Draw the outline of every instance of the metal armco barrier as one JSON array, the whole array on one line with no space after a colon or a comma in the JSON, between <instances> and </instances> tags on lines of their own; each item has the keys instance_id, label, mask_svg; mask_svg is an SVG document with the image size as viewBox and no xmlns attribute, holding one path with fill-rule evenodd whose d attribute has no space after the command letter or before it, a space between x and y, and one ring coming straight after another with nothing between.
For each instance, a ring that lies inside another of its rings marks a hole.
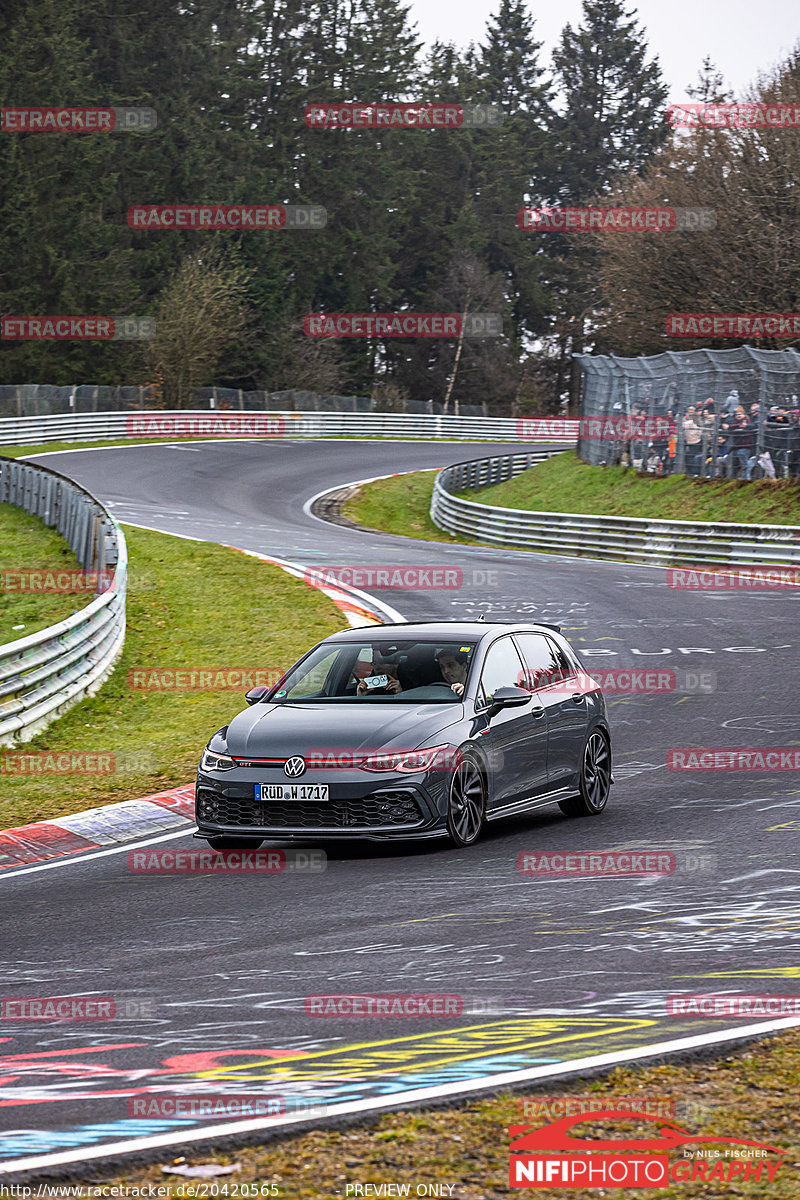
<instances>
[{"instance_id":1,"label":"metal armco barrier","mask_svg":"<svg viewBox=\"0 0 800 1200\"><path fill-rule=\"evenodd\" d=\"M225 437L258 438L385 437L389 438L544 442L566 445L577 444L578 420L441 415L326 412L256 412L216 410L143 411L64 414L7 418L0 419L0 445L28 445L59 441L132 438Z\"/></svg>"},{"instance_id":2,"label":"metal armco barrier","mask_svg":"<svg viewBox=\"0 0 800 1200\"><path fill-rule=\"evenodd\" d=\"M529 511L490 506L462 498L455 493L484 487L511 478L550 454L543 452L465 461L445 469L436 476L430 511L431 520L444 531L500 545L572 555L665 565L676 563L800 566L800 527L676 521Z\"/></svg>"},{"instance_id":3,"label":"metal armco barrier","mask_svg":"<svg viewBox=\"0 0 800 1200\"><path fill-rule=\"evenodd\" d=\"M0 747L27 741L84 696L94 694L113 667L124 645L127 572L127 548L121 528L95 497L64 476L40 466L0 457L0 501L20 507L52 526L65 538L85 571L96 572L105 591L66 620L0 647ZM110 586L102 579L114 570Z\"/></svg>"}]
</instances>

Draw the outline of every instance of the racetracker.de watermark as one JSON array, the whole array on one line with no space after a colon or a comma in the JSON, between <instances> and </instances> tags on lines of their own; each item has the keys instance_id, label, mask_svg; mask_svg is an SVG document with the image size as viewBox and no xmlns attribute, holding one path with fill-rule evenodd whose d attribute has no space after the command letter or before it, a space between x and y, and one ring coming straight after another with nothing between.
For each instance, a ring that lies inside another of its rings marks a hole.
<instances>
[{"instance_id":1,"label":"racetracker.de watermark","mask_svg":"<svg viewBox=\"0 0 800 1200\"><path fill-rule=\"evenodd\" d=\"M605 1111L625 1111L635 1115L640 1114L675 1118L677 1110L675 1100L670 1097L656 1097L640 1095L609 1095L597 1093L584 1095L571 1094L541 1095L518 1098L518 1107L521 1115L550 1122L566 1117Z\"/></svg>"},{"instance_id":2,"label":"racetracker.de watermark","mask_svg":"<svg viewBox=\"0 0 800 1200\"><path fill-rule=\"evenodd\" d=\"M453 994L339 994L335 995L310 995L305 998L304 1009L306 1015L316 1017L403 1017L460 1016L464 1008L462 996Z\"/></svg>"},{"instance_id":3,"label":"racetracker.de watermark","mask_svg":"<svg viewBox=\"0 0 800 1200\"><path fill-rule=\"evenodd\" d=\"M399 338L415 337L444 339L464 337L471 338L501 337L503 332L501 315L493 313L422 313L396 312L392 313L348 313L310 314L304 317L303 326L306 336L318 338L357 338L366 337Z\"/></svg>"},{"instance_id":4,"label":"racetracker.de watermark","mask_svg":"<svg viewBox=\"0 0 800 1200\"><path fill-rule=\"evenodd\" d=\"M179 415L141 414L131 414L126 419L125 436L135 438L183 438L214 439L283 437L286 429L285 420L282 416L270 416L262 414L238 414L217 412L209 414L189 413Z\"/></svg>"},{"instance_id":5,"label":"racetracker.de watermark","mask_svg":"<svg viewBox=\"0 0 800 1200\"><path fill-rule=\"evenodd\" d=\"M127 681L129 689L135 691L179 691L186 692L209 691L246 691L258 687L273 687L286 672L279 668L200 668L190 669L152 668L133 668L128 671Z\"/></svg>"},{"instance_id":6,"label":"racetracker.de watermark","mask_svg":"<svg viewBox=\"0 0 800 1200\"><path fill-rule=\"evenodd\" d=\"M0 775L29 776L54 775L75 775L82 776L111 774L155 769L155 755L150 751L123 751L53 752L46 751L38 752L4 751L0 754Z\"/></svg>"},{"instance_id":7,"label":"racetracker.de watermark","mask_svg":"<svg viewBox=\"0 0 800 1200\"><path fill-rule=\"evenodd\" d=\"M583 440L613 442L623 440L640 440L665 439L669 437L671 426L669 421L663 417L648 417L633 416L629 417L584 417L579 420L579 437Z\"/></svg>"},{"instance_id":8,"label":"racetracker.de watermark","mask_svg":"<svg viewBox=\"0 0 800 1200\"><path fill-rule=\"evenodd\" d=\"M225 850L221 851L190 849L148 849L129 851L127 855L127 869L133 873L156 874L242 874L320 873L327 868L327 855L320 849Z\"/></svg>"},{"instance_id":9,"label":"racetracker.de watermark","mask_svg":"<svg viewBox=\"0 0 800 1200\"><path fill-rule=\"evenodd\" d=\"M667 121L674 128L759 129L772 128L795 128L800 126L800 105L788 104L741 103L709 104L680 103L670 105L667 110Z\"/></svg>"},{"instance_id":10,"label":"racetracker.de watermark","mask_svg":"<svg viewBox=\"0 0 800 1200\"><path fill-rule=\"evenodd\" d=\"M666 568L667 587L676 590L715 590L769 591L800 587L800 569L785 567L714 567L699 566L680 568Z\"/></svg>"},{"instance_id":11,"label":"racetracker.de watermark","mask_svg":"<svg viewBox=\"0 0 800 1200\"><path fill-rule=\"evenodd\" d=\"M11 593L100 593L113 589L115 576L113 572L86 571L82 569L64 569L60 567L30 569L8 569L0 570L0 591Z\"/></svg>"},{"instance_id":12,"label":"racetracker.de watermark","mask_svg":"<svg viewBox=\"0 0 800 1200\"><path fill-rule=\"evenodd\" d=\"M698 693L709 694L716 691L716 672L711 670L693 671L678 669L615 667L574 673L562 668L521 671L517 677L517 685L527 690L547 690L548 694L571 697L578 692L591 692L599 686L604 693L617 695L671 693L692 694Z\"/></svg>"},{"instance_id":13,"label":"racetracker.de watermark","mask_svg":"<svg viewBox=\"0 0 800 1200\"><path fill-rule=\"evenodd\" d=\"M669 749L666 756L666 766L672 772L695 771L730 773L753 772L800 772L800 748L794 747L714 748L684 747Z\"/></svg>"},{"instance_id":14,"label":"racetracker.de watermark","mask_svg":"<svg viewBox=\"0 0 800 1200\"><path fill-rule=\"evenodd\" d=\"M369 103L321 103L307 105L304 111L304 122L310 129L321 130L375 129L380 130L456 130L462 128L497 128L505 115L499 106L485 103L457 104L437 102L398 103L386 102Z\"/></svg>"},{"instance_id":15,"label":"racetracker.de watermark","mask_svg":"<svg viewBox=\"0 0 800 1200\"><path fill-rule=\"evenodd\" d=\"M128 209L127 222L133 229L145 231L167 229L262 231L288 229L322 230L327 224L327 210L321 206L303 205L268 205L246 204L226 205L220 204L164 205L147 204L132 206Z\"/></svg>"},{"instance_id":16,"label":"racetracker.de watermark","mask_svg":"<svg viewBox=\"0 0 800 1200\"><path fill-rule=\"evenodd\" d=\"M730 313L697 312L693 313L673 313L666 317L665 328L668 336L692 338L703 337L762 337L795 338L800 337L800 313Z\"/></svg>"},{"instance_id":17,"label":"racetracker.de watermark","mask_svg":"<svg viewBox=\"0 0 800 1200\"><path fill-rule=\"evenodd\" d=\"M148 132L156 128L157 122L156 110L148 107L2 107L0 111L0 132L67 132L76 133L99 132Z\"/></svg>"},{"instance_id":18,"label":"racetracker.de watermark","mask_svg":"<svg viewBox=\"0 0 800 1200\"><path fill-rule=\"evenodd\" d=\"M756 1017L761 1018L800 1015L800 996L726 994L716 994L672 994L666 1000L666 1014L672 1017Z\"/></svg>"},{"instance_id":19,"label":"racetracker.de watermark","mask_svg":"<svg viewBox=\"0 0 800 1200\"><path fill-rule=\"evenodd\" d=\"M303 573L304 582L318 586L327 587L346 585L358 588L380 588L388 590L456 590L466 587L500 587L500 572L496 569L473 569L465 571L461 568L433 566L408 566L401 564L384 565L367 565L327 566L316 568L306 568Z\"/></svg>"},{"instance_id":20,"label":"racetracker.de watermark","mask_svg":"<svg viewBox=\"0 0 800 1200\"><path fill-rule=\"evenodd\" d=\"M574 419L559 419L521 418L517 420L516 433L518 440L542 441L567 439L571 441L577 437L579 422Z\"/></svg>"},{"instance_id":21,"label":"racetracker.de watermark","mask_svg":"<svg viewBox=\"0 0 800 1200\"><path fill-rule=\"evenodd\" d=\"M92 996L25 997L0 997L0 1021L105 1021L119 1019L133 1019L156 1016L157 1004L153 998Z\"/></svg>"},{"instance_id":22,"label":"racetracker.de watermark","mask_svg":"<svg viewBox=\"0 0 800 1200\"><path fill-rule=\"evenodd\" d=\"M462 751L455 747L444 745L425 749L399 749L388 751L370 752L360 748L321 748L307 750L303 755L307 770L363 770L378 773L390 773L413 774L423 771L452 771L464 762ZM385 803L388 807L392 802L387 799Z\"/></svg>"},{"instance_id":23,"label":"racetracker.de watermark","mask_svg":"<svg viewBox=\"0 0 800 1200\"><path fill-rule=\"evenodd\" d=\"M147 592L155 590L158 585L158 578L153 572L139 571L118 573L115 567L107 571L87 571L79 568L68 569L58 566L0 570L0 591L10 593L100 594L118 591L124 586L127 592Z\"/></svg>"},{"instance_id":24,"label":"racetracker.de watermark","mask_svg":"<svg viewBox=\"0 0 800 1200\"><path fill-rule=\"evenodd\" d=\"M675 873L677 864L676 854L670 851L640 851L576 852L556 853L534 852L520 852L517 857L517 870L524 874L553 875L643 876L652 875L670 875Z\"/></svg>"},{"instance_id":25,"label":"racetracker.de watermark","mask_svg":"<svg viewBox=\"0 0 800 1200\"><path fill-rule=\"evenodd\" d=\"M113 341L146 340L155 337L156 323L153 317L70 316L0 316L0 341Z\"/></svg>"},{"instance_id":26,"label":"racetracker.de watermark","mask_svg":"<svg viewBox=\"0 0 800 1200\"><path fill-rule=\"evenodd\" d=\"M688 232L709 231L716 228L716 210L706 208L642 207L602 207L598 206L566 207L523 207L517 213L517 227L523 230L538 232L600 232L609 231L630 233L671 231Z\"/></svg>"},{"instance_id":27,"label":"racetracker.de watermark","mask_svg":"<svg viewBox=\"0 0 800 1200\"><path fill-rule=\"evenodd\" d=\"M188 1117L209 1119L275 1116L289 1113L311 1117L324 1116L328 1106L298 1097L287 1097L263 1094L197 1093L179 1094L159 1093L132 1097L127 1100L127 1112L130 1117L149 1119L160 1117L184 1118ZM244 1190L241 1195L248 1196L248 1191Z\"/></svg>"}]
</instances>

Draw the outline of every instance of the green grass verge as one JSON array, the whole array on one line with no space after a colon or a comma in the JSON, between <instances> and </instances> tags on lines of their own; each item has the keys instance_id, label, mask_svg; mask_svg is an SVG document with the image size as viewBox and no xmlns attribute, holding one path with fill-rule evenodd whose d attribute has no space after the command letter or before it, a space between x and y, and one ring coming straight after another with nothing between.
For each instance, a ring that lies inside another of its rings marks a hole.
<instances>
[{"instance_id":1,"label":"green grass verge","mask_svg":"<svg viewBox=\"0 0 800 1200\"><path fill-rule=\"evenodd\" d=\"M494 506L542 511L639 517L643 518L766 524L800 524L800 481L708 481L676 476L664 478L644 476L618 468L591 467L579 462L574 451L566 451L497 486L461 494L466 498ZM468 539L453 537L438 529L430 519L429 510L436 471L426 471L379 480L363 486L342 508L343 514L359 524L389 532L442 541L467 543Z\"/></svg>"},{"instance_id":2,"label":"green grass verge","mask_svg":"<svg viewBox=\"0 0 800 1200\"><path fill-rule=\"evenodd\" d=\"M9 504L0 504L0 572L19 572L57 570L81 571L80 565L66 541L53 529L47 527L41 519ZM0 579L0 645L22 638L67 618L76 610L86 606L94 597L94 593L26 592L12 590L22 585L23 580L12 577Z\"/></svg>"},{"instance_id":3,"label":"green grass verge","mask_svg":"<svg viewBox=\"0 0 800 1200\"><path fill-rule=\"evenodd\" d=\"M277 568L226 547L174 538L168 535L125 527L130 559L126 644L114 671L96 695L79 703L38 737L15 750L0 750L0 765L4 755L74 752L113 754L125 767L110 774L25 774L0 770L0 829L24 824L119 800L134 798L193 780L200 753L210 735L244 707L244 685L231 690L203 691L137 690L128 685L132 670L284 669L314 643L346 625L344 617L325 596Z\"/></svg>"},{"instance_id":4,"label":"green grass verge","mask_svg":"<svg viewBox=\"0 0 800 1200\"><path fill-rule=\"evenodd\" d=\"M771 524L800 524L800 484L797 480L759 481L694 479L688 477L643 475L618 467L596 467L579 462L575 451L566 451L501 484L467 495L487 505L532 510L695 521Z\"/></svg>"},{"instance_id":5,"label":"green grass verge","mask_svg":"<svg viewBox=\"0 0 800 1200\"><path fill-rule=\"evenodd\" d=\"M451 535L438 528L430 518L429 513L434 481L438 471L430 470L394 476L363 485L354 496L342 505L342 514L361 526L412 537L454 543L468 543L468 539Z\"/></svg>"},{"instance_id":6,"label":"green grass verge","mask_svg":"<svg viewBox=\"0 0 800 1200\"><path fill-rule=\"evenodd\" d=\"M546 1120L522 1116L519 1096L502 1096L494 1099L466 1101L447 1110L388 1114L373 1123L336 1131L318 1131L231 1153L200 1153L190 1147L163 1154L159 1165L129 1169L108 1178L108 1185L164 1185L177 1197L201 1196L201 1190L190 1190L193 1181L163 1174L160 1166L176 1162L184 1152L190 1164L240 1162L243 1170L230 1177L239 1185L260 1183L260 1195L295 1200L345 1198L347 1184L409 1184L411 1197L419 1184L444 1183L455 1186L450 1194L457 1200L508 1200L508 1126L516 1123L546 1124ZM599 1196L635 1196L641 1200L656 1200L668 1194L671 1200L722 1200L731 1197L767 1197L771 1200L797 1200L800 1136L795 1107L800 1077L800 1031L792 1030L713 1061L615 1070L603 1079L584 1079L539 1088L539 1095L617 1097L674 1098L678 1122L691 1133L738 1137L773 1145L787 1152L787 1161L771 1182L711 1182L670 1183L669 1189L633 1189L602 1191L595 1189L535 1189L541 1200L595 1200ZM652 1137L653 1124L632 1119L627 1125L586 1126L587 1136ZM97 1179L97 1169L87 1171L86 1179ZM672 1151L669 1162L676 1163L681 1152ZM681 1120L682 1106L688 1106L687 1116Z\"/></svg>"}]
</instances>

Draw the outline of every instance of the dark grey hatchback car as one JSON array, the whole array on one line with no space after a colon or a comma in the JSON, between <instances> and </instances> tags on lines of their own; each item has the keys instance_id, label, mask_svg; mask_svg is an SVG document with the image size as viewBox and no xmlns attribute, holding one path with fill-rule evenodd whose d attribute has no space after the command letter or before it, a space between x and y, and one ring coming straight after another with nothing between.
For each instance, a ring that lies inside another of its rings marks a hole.
<instances>
[{"instance_id":1,"label":"dark grey hatchback car","mask_svg":"<svg viewBox=\"0 0 800 1200\"><path fill-rule=\"evenodd\" d=\"M271 688L257 688L247 694L249 707L211 737L199 766L196 795L197 835L216 848L252 848L266 839L359 837L373 840L447 837L459 847L475 843L486 822L556 803L569 817L601 813L612 783L611 740L602 691L556 626L468 622L378 625L339 632L316 645Z\"/></svg>"}]
</instances>

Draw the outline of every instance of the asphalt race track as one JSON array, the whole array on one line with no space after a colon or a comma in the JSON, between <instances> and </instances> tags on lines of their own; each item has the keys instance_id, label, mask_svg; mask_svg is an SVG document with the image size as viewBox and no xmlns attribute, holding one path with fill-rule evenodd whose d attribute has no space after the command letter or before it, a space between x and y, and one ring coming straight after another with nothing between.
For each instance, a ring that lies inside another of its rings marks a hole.
<instances>
[{"instance_id":1,"label":"asphalt race track","mask_svg":"<svg viewBox=\"0 0 800 1200\"><path fill-rule=\"evenodd\" d=\"M336 440L162 444L48 455L43 462L86 485L121 521L236 546L308 565L448 565L463 569L463 587L451 591L374 592L408 619L475 617L557 621L589 666L674 669L675 691L609 697L617 779L606 814L595 820L568 820L557 810L494 826L476 847L328 845L325 872L270 875L159 876L128 873L125 848L43 868L2 873L4 994L17 996L89 994L134 1000L152 1015L108 1022L7 1023L2 1027L2 1172L41 1171L133 1140L157 1148L215 1128L207 1118L154 1116L133 1101L177 1093L277 1096L291 1117L296 1105L363 1106L445 1095L485 1076L525 1071L556 1074L567 1063L752 1024L744 1019L668 1016L667 996L692 993L797 994L800 903L798 774L682 773L666 769L667 750L678 747L785 747L800 744L800 630L796 592L686 592L667 588L664 569L417 541L325 524L302 510L312 495L348 481L504 452L505 446ZM523 875L516 868L520 851L674 851L677 867L672 875L637 878ZM304 997L328 993L445 993L462 997L464 1013L446 1018L321 1018L305 1015ZM163 845L199 846L183 833ZM198 754L210 730L197 729Z\"/></svg>"}]
</instances>

